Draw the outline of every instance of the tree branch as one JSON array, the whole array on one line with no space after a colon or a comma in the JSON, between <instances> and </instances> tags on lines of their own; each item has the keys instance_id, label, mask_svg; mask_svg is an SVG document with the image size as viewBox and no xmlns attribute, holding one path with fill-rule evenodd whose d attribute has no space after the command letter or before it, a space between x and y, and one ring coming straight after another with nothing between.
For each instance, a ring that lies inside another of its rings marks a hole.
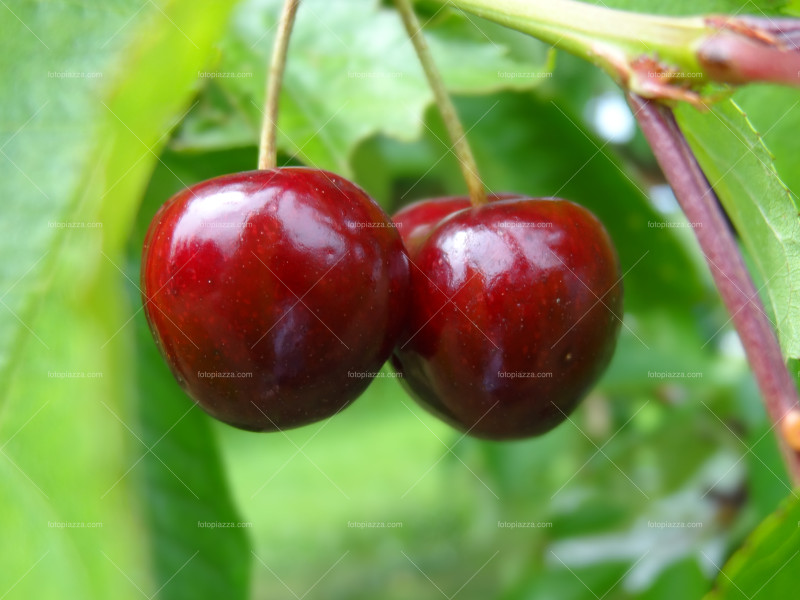
<instances>
[{"instance_id":1,"label":"tree branch","mask_svg":"<svg viewBox=\"0 0 800 600\"><path fill-rule=\"evenodd\" d=\"M778 438L790 475L795 483L800 483L800 449L791 437L787 440L786 433L797 420L798 392L787 369L778 341L747 269L736 241L717 198L680 129L670 108L629 93L628 99L642 130L689 221L699 225L693 229L711 270L712 276L736 328L762 394L768 414L777 431Z\"/></svg>"}]
</instances>

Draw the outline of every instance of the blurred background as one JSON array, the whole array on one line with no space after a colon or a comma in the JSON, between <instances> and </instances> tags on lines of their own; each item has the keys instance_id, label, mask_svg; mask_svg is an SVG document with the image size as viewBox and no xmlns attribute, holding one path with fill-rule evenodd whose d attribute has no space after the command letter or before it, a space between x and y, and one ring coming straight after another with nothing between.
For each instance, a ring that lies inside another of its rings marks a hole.
<instances>
[{"instance_id":1,"label":"blurred background","mask_svg":"<svg viewBox=\"0 0 800 600\"><path fill-rule=\"evenodd\" d=\"M144 321L138 286L142 239L153 214L175 191L216 175L255 168L266 72L280 1L78 0L69 3L6 0L0 8L0 180L3 194L0 245L0 599L185 598L467 599L700 598L746 535L792 491L737 337L719 301L698 248L618 89L593 67L514 32L429 2L417 6L433 51L459 110L489 189L568 198L592 209L615 240L625 275L625 322L613 363L600 384L567 423L537 440L497 444L464 438L417 407L390 376L379 377L354 405L327 422L284 433L254 435L213 422L183 395L158 353ZM280 164L308 164L350 176L390 212L413 200L466 191L454 155L408 40L390 4L369 0L303 0L291 44L279 122ZM774 153L779 174L794 191L800 189L796 158L799 92L760 86L737 92L735 98ZM673 13L734 10L734 2L609 2L605 4Z\"/></svg>"}]
</instances>

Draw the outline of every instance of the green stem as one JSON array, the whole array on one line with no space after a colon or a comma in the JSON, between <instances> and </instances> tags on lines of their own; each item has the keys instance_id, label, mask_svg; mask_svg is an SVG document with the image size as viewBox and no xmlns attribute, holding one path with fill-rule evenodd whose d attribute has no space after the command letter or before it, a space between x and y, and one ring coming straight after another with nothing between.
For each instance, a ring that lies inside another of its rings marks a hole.
<instances>
[{"instance_id":1,"label":"green stem","mask_svg":"<svg viewBox=\"0 0 800 600\"><path fill-rule=\"evenodd\" d=\"M472 150L467 140L465 131L455 108L433 59L410 0L394 0L397 8L417 54L437 103L467 184L472 205L479 206L487 203L486 191L479 174Z\"/></svg>"},{"instance_id":2,"label":"green stem","mask_svg":"<svg viewBox=\"0 0 800 600\"><path fill-rule=\"evenodd\" d=\"M680 18L655 16L610 9L572 0L447 0L448 4L476 15L526 33L599 64L615 76L620 75L613 64L622 60L623 56L657 56L664 60L670 60L692 71L701 72L699 63L695 57L695 50L704 38L714 31L703 17Z\"/></svg>"},{"instance_id":3,"label":"green stem","mask_svg":"<svg viewBox=\"0 0 800 600\"><path fill-rule=\"evenodd\" d=\"M793 40L800 35L800 21L792 20L769 21L743 16L662 17L611 9L573 0L439 0L448 5L531 35L592 62L603 69L623 88L645 98L690 101L702 108L701 93L708 82L737 84L759 81L770 81L799 87L800 52ZM781 70L775 65L787 65Z\"/></svg>"},{"instance_id":4,"label":"green stem","mask_svg":"<svg viewBox=\"0 0 800 600\"><path fill-rule=\"evenodd\" d=\"M611 41L626 46L656 51L661 47L680 47L697 38L698 33L706 33L705 19L701 17L684 18L664 17L641 14L607 8L573 0L448 0L448 4L515 29L527 32L553 44L568 48L583 49L583 39Z\"/></svg>"},{"instance_id":5,"label":"green stem","mask_svg":"<svg viewBox=\"0 0 800 600\"><path fill-rule=\"evenodd\" d=\"M277 167L277 149L276 138L279 107L279 100L285 68L289 41L300 0L285 0L273 48L266 87L264 115L259 146L258 168L262 170Z\"/></svg>"}]
</instances>

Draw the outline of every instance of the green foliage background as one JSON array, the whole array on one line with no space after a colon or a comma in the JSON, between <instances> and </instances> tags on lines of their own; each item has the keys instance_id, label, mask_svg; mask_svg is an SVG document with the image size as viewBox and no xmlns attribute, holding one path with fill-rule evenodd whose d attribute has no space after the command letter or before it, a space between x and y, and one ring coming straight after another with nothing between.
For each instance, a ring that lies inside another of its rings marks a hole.
<instances>
[{"instance_id":1,"label":"green foliage background","mask_svg":"<svg viewBox=\"0 0 800 600\"><path fill-rule=\"evenodd\" d=\"M328 422L283 434L255 435L223 427L192 406L171 378L146 329L137 286L141 243L151 216L173 192L214 175L254 168L265 75L279 4L276 0L62 1L5 0L0 7L0 456L0 598L377 598L683 598L700 598L719 580L714 598L789 597L799 573L797 507L790 504L766 522L720 576L718 571L751 531L785 499L795 500L752 380L690 231L674 207L649 198L662 180L641 137L619 146L595 132L589 109L596 98L620 93L591 67L518 34L427 2L418 5L434 54L455 97L489 188L567 197L595 210L615 240L625 272L626 320L613 364L595 392L567 423L538 440L501 444L464 439L416 407L391 378L379 378L356 404ZM304 0L290 51L280 122L281 161L337 170L366 188L388 211L421 197L465 191L418 64L394 12L375 0ZM800 357L797 130L800 125L800 92L764 86L743 89L708 114L682 107L678 116L740 234L788 359ZM645 12L800 14L797 1L627 0L603 4ZM661 522L697 522L697 527L660 527ZM652 376L663 373L699 373L698 378ZM539 528L511 528L513 522L547 524ZM363 522L400 525L360 529Z\"/></svg>"}]
</instances>

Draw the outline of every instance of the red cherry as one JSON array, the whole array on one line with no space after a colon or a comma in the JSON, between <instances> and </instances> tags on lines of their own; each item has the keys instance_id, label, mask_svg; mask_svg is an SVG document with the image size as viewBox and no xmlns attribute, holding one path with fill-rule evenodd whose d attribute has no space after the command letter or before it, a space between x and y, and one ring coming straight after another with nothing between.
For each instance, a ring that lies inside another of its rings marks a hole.
<instances>
[{"instance_id":1,"label":"red cherry","mask_svg":"<svg viewBox=\"0 0 800 600\"><path fill-rule=\"evenodd\" d=\"M408 302L409 265L400 237L387 216L360 188L337 175L309 168L282 168L229 175L202 182L177 194L162 206L152 221L144 245L141 276L145 313L156 342L181 387L210 415L244 430L271 431L307 424L331 416L356 399L388 357L400 334Z\"/></svg>"},{"instance_id":2,"label":"red cherry","mask_svg":"<svg viewBox=\"0 0 800 600\"><path fill-rule=\"evenodd\" d=\"M611 360L622 316L622 289L618 260L611 241L602 224L587 210L566 200L521 198L496 200L485 206L461 209L455 198L418 205L397 217L401 223L412 222L430 229L421 243L413 234L410 246L412 293L407 325L392 362L403 375L402 383L422 405L461 430L475 436L490 439L522 438L544 433L563 421L592 387ZM425 221L425 215L439 215L446 207L456 210L439 222Z\"/></svg>"}]
</instances>

